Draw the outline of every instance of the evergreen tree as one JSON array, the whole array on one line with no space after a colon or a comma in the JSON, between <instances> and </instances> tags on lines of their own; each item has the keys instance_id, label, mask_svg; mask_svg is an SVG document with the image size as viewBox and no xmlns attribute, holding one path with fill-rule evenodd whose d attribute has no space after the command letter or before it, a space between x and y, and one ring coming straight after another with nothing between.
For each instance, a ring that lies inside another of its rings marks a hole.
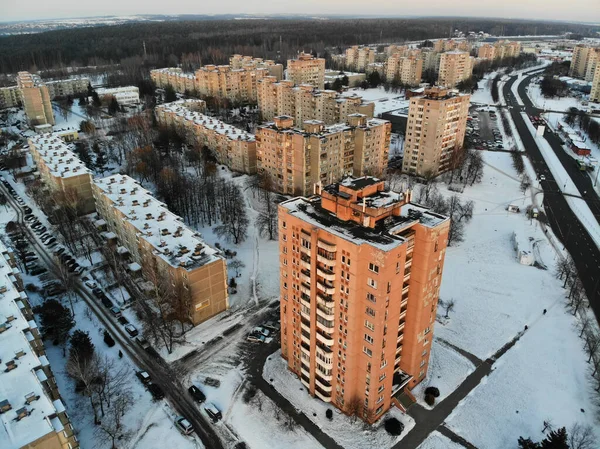
<instances>
[{"instance_id":1,"label":"evergreen tree","mask_svg":"<svg viewBox=\"0 0 600 449\"><path fill-rule=\"evenodd\" d=\"M95 348L89 336L89 333L78 329L73 332L70 339L70 348L69 352L71 357L77 355L81 359L90 361L93 356Z\"/></svg>"},{"instance_id":2,"label":"evergreen tree","mask_svg":"<svg viewBox=\"0 0 600 449\"><path fill-rule=\"evenodd\" d=\"M64 306L58 301L54 299L48 299L41 305L39 310L42 329L44 334L48 339L52 340L55 345L64 345L67 341L69 333L75 324L70 310ZM64 346L63 347L63 354L64 352Z\"/></svg>"}]
</instances>

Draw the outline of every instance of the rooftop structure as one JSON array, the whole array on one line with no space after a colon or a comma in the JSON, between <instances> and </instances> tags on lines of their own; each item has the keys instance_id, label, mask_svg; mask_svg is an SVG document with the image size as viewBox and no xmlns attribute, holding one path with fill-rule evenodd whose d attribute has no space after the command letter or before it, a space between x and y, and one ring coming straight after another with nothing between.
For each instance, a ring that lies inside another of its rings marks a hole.
<instances>
[{"instance_id":1,"label":"rooftop structure","mask_svg":"<svg viewBox=\"0 0 600 449\"><path fill-rule=\"evenodd\" d=\"M212 151L219 163L226 165L234 171L252 174L256 172L256 144L254 135L245 131L223 122L213 117L207 116L197 111L204 110L205 103L200 100L180 100L175 102L157 106L155 112L158 122L166 126L175 126L184 137L188 143L206 146Z\"/></svg>"},{"instance_id":2,"label":"rooftop structure","mask_svg":"<svg viewBox=\"0 0 600 449\"><path fill-rule=\"evenodd\" d=\"M279 220L281 287L281 349L291 371L298 375L310 394L348 413L354 413L352 401L360 399L359 417L369 422L375 421L393 404L401 406L401 397L426 377L450 219L411 202L411 192L394 192L385 189L383 181L372 177L350 178L316 191L316 195L309 198L296 198L280 203Z\"/></svg>"},{"instance_id":3,"label":"rooftop structure","mask_svg":"<svg viewBox=\"0 0 600 449\"><path fill-rule=\"evenodd\" d=\"M0 446L4 449L20 449L25 448L38 449L75 449L79 446L58 391L44 348L40 333L34 318L27 296L23 290L18 271L10 253L4 245L0 242L0 332L0 359L3 365L3 372L0 376Z\"/></svg>"}]
</instances>

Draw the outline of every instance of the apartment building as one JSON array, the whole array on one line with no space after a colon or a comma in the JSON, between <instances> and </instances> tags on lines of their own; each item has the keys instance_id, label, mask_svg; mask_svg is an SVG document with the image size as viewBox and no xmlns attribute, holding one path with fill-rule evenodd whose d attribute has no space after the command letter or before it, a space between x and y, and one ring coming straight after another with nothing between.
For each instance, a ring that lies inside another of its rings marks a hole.
<instances>
[{"instance_id":1,"label":"apartment building","mask_svg":"<svg viewBox=\"0 0 600 449\"><path fill-rule=\"evenodd\" d=\"M462 81L471 78L474 64L474 58L470 56L468 52L456 51L449 51L440 55L439 65L438 82L440 86L452 88Z\"/></svg>"},{"instance_id":2,"label":"apartment building","mask_svg":"<svg viewBox=\"0 0 600 449\"><path fill-rule=\"evenodd\" d=\"M478 58L488 60L492 60L496 59L496 46L495 46L491 44L482 44L478 49Z\"/></svg>"},{"instance_id":3,"label":"apartment building","mask_svg":"<svg viewBox=\"0 0 600 449\"><path fill-rule=\"evenodd\" d=\"M590 62L591 58L593 60L595 55L591 55L595 52L595 48L582 44L580 45L576 45L573 49L569 73L569 76L581 78L585 78L586 75L591 76Z\"/></svg>"},{"instance_id":4,"label":"apartment building","mask_svg":"<svg viewBox=\"0 0 600 449\"><path fill-rule=\"evenodd\" d=\"M451 168L452 156L456 148L463 146L470 101L470 94L458 94L441 87L435 87L426 89L423 96L411 97L410 102L405 139L403 166L403 172L418 176L437 176Z\"/></svg>"},{"instance_id":5,"label":"apartment building","mask_svg":"<svg viewBox=\"0 0 600 449\"><path fill-rule=\"evenodd\" d=\"M72 79L54 80L45 82L51 99L59 98L72 97L78 96L83 94L87 95L90 82L88 78L70 78Z\"/></svg>"},{"instance_id":6,"label":"apartment building","mask_svg":"<svg viewBox=\"0 0 600 449\"><path fill-rule=\"evenodd\" d=\"M600 64L596 64L594 75L592 81L592 86L590 96L590 101L600 103Z\"/></svg>"},{"instance_id":7,"label":"apartment building","mask_svg":"<svg viewBox=\"0 0 600 449\"><path fill-rule=\"evenodd\" d=\"M101 179L96 179L92 186L98 214L106 221L108 227L117 237L121 245L125 246L148 279L158 279L168 280L178 295L188 294L186 300L189 304L189 320L196 325L229 308L227 288L227 273L225 260L218 251L210 247L200 238L198 233L185 225L180 218L171 212L133 179L125 175L114 175Z\"/></svg>"},{"instance_id":8,"label":"apartment building","mask_svg":"<svg viewBox=\"0 0 600 449\"><path fill-rule=\"evenodd\" d=\"M52 107L51 100L48 89L37 75L33 75L28 72L19 72L17 78L17 85L21 93L21 99L28 122L31 127L38 125L54 125L55 123Z\"/></svg>"},{"instance_id":9,"label":"apartment building","mask_svg":"<svg viewBox=\"0 0 600 449\"><path fill-rule=\"evenodd\" d=\"M293 118L296 126L301 127L306 120L319 120L328 125L346 122L349 115L357 113L364 114L371 119L374 113L374 102L364 102L361 97L354 97L350 98L344 97L332 90L319 90L310 85L293 86L293 82L286 80L278 82L275 77L265 77L258 84L258 104L263 121L269 121L278 116L289 116Z\"/></svg>"},{"instance_id":10,"label":"apartment building","mask_svg":"<svg viewBox=\"0 0 600 449\"><path fill-rule=\"evenodd\" d=\"M348 179L325 187L311 198L296 198L280 203L279 210L281 350L290 370L297 375L310 394L348 413L355 413L367 422L374 422L393 405L402 406L401 401L427 374L448 235L449 219L410 202L411 191L400 193L386 190L383 181L370 177Z\"/></svg>"},{"instance_id":11,"label":"apartment building","mask_svg":"<svg viewBox=\"0 0 600 449\"><path fill-rule=\"evenodd\" d=\"M291 59L287 61L287 74L286 78L291 81L296 85L309 84L319 89L324 89L325 63L325 59L321 58L316 58L309 54L304 53L300 53L296 59Z\"/></svg>"},{"instance_id":12,"label":"apartment building","mask_svg":"<svg viewBox=\"0 0 600 449\"><path fill-rule=\"evenodd\" d=\"M390 45L385 47L384 48L384 54L388 57L397 54L403 55L407 51L409 47L406 45Z\"/></svg>"},{"instance_id":13,"label":"apartment building","mask_svg":"<svg viewBox=\"0 0 600 449\"><path fill-rule=\"evenodd\" d=\"M46 355L41 333L37 325L12 252L0 242L0 359L3 365L0 384L0 446L4 449L77 449L79 444L62 400L50 365Z\"/></svg>"},{"instance_id":14,"label":"apartment building","mask_svg":"<svg viewBox=\"0 0 600 449\"><path fill-rule=\"evenodd\" d=\"M347 69L359 72L365 72L368 65L375 62L376 51L372 48L360 46L353 46L345 50L345 65Z\"/></svg>"},{"instance_id":15,"label":"apartment building","mask_svg":"<svg viewBox=\"0 0 600 449\"><path fill-rule=\"evenodd\" d=\"M53 192L58 192L62 194L63 200L77 206L81 214L91 213L95 210L94 201L91 188L92 176L91 172L61 138L58 134L41 134L28 138L30 153L44 184Z\"/></svg>"},{"instance_id":16,"label":"apartment building","mask_svg":"<svg viewBox=\"0 0 600 449\"><path fill-rule=\"evenodd\" d=\"M261 58L256 58L235 54L230 59L230 67L235 70L238 69L250 69L265 68L269 71L269 75L276 77L278 81L283 79L284 70L282 64L276 63L272 60L264 60Z\"/></svg>"},{"instance_id":17,"label":"apartment building","mask_svg":"<svg viewBox=\"0 0 600 449\"><path fill-rule=\"evenodd\" d=\"M136 86L124 86L126 87L110 88L102 88L96 89L97 94L101 100L105 100L108 97L114 97L119 105L132 105L139 104L139 88Z\"/></svg>"},{"instance_id":18,"label":"apartment building","mask_svg":"<svg viewBox=\"0 0 600 449\"><path fill-rule=\"evenodd\" d=\"M8 87L0 87L0 109L16 107L22 104L21 90L16 86L12 86Z\"/></svg>"},{"instance_id":19,"label":"apartment building","mask_svg":"<svg viewBox=\"0 0 600 449\"><path fill-rule=\"evenodd\" d=\"M398 52L388 58L386 64L386 80L390 81L395 79L399 80L402 84L410 86L417 86L421 81L423 66L423 59L419 56L414 55L410 56L401 56Z\"/></svg>"},{"instance_id":20,"label":"apartment building","mask_svg":"<svg viewBox=\"0 0 600 449\"><path fill-rule=\"evenodd\" d=\"M439 53L451 51L459 51L470 52L471 48L471 44L465 40L458 41L451 39L439 39L441 40L434 41L433 50L434 51Z\"/></svg>"},{"instance_id":21,"label":"apartment building","mask_svg":"<svg viewBox=\"0 0 600 449\"><path fill-rule=\"evenodd\" d=\"M435 52L430 50L425 50L425 49L421 51L420 57L423 61L423 65L422 69L423 71L428 70L433 70L437 72L439 71L440 53Z\"/></svg>"},{"instance_id":22,"label":"apartment building","mask_svg":"<svg viewBox=\"0 0 600 449\"><path fill-rule=\"evenodd\" d=\"M391 130L391 122L378 119L369 119L363 114L350 114L347 123L326 126L322 121L304 121L302 128L295 128L293 118L286 116L276 117L273 122L262 125L257 130L257 156L258 172L269 176L272 181L273 189L279 193L293 195L310 195L317 183L323 185L338 181L347 175L362 176L369 174L382 174L387 167Z\"/></svg>"},{"instance_id":23,"label":"apartment building","mask_svg":"<svg viewBox=\"0 0 600 449\"><path fill-rule=\"evenodd\" d=\"M254 135L201 113L205 107L205 102L201 100L181 100L157 106L155 112L158 123L164 126L174 126L189 144L208 148L214 155L219 163L226 165L233 171L252 174L256 172L256 143Z\"/></svg>"},{"instance_id":24,"label":"apartment building","mask_svg":"<svg viewBox=\"0 0 600 449\"><path fill-rule=\"evenodd\" d=\"M586 70L584 80L588 82L593 82L597 67L600 60L600 47L596 48L592 48L589 53L588 58Z\"/></svg>"}]
</instances>

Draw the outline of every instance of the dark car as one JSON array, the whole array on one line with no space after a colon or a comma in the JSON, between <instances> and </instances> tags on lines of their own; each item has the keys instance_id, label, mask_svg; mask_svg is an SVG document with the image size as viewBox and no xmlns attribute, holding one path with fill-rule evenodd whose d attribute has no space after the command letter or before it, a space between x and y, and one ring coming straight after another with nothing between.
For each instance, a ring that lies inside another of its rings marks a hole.
<instances>
[{"instance_id":1,"label":"dark car","mask_svg":"<svg viewBox=\"0 0 600 449\"><path fill-rule=\"evenodd\" d=\"M101 301L105 307L110 308L114 307L114 305L110 299L105 296L102 299L101 297Z\"/></svg>"},{"instance_id":2,"label":"dark car","mask_svg":"<svg viewBox=\"0 0 600 449\"><path fill-rule=\"evenodd\" d=\"M92 289L92 293L97 297L99 297L103 295L103 291L100 288L96 287Z\"/></svg>"},{"instance_id":3,"label":"dark car","mask_svg":"<svg viewBox=\"0 0 600 449\"><path fill-rule=\"evenodd\" d=\"M30 274L35 276L36 275L42 274L48 271L47 270L47 269L42 267L38 267L30 271Z\"/></svg>"},{"instance_id":4,"label":"dark car","mask_svg":"<svg viewBox=\"0 0 600 449\"><path fill-rule=\"evenodd\" d=\"M127 318L125 316L121 315L122 316L118 317L118 322L123 325L129 324L129 322Z\"/></svg>"},{"instance_id":5,"label":"dark car","mask_svg":"<svg viewBox=\"0 0 600 449\"><path fill-rule=\"evenodd\" d=\"M200 403L204 402L206 400L206 396L204 394L197 386L193 385L191 386L190 386L188 390L193 399L197 402Z\"/></svg>"},{"instance_id":6,"label":"dark car","mask_svg":"<svg viewBox=\"0 0 600 449\"><path fill-rule=\"evenodd\" d=\"M32 209L28 206L24 206L26 207L23 207L23 211L27 214L31 214L32 213Z\"/></svg>"},{"instance_id":7,"label":"dark car","mask_svg":"<svg viewBox=\"0 0 600 449\"><path fill-rule=\"evenodd\" d=\"M165 395L161 387L156 384L152 383L151 382L148 386L148 390L149 390L153 397L153 399L158 400L163 399Z\"/></svg>"}]
</instances>

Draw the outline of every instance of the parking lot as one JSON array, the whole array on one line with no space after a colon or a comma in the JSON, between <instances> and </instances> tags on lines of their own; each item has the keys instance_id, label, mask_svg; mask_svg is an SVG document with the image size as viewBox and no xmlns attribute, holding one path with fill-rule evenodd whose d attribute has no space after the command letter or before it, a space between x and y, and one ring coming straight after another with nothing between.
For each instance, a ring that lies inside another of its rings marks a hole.
<instances>
[{"instance_id":1,"label":"parking lot","mask_svg":"<svg viewBox=\"0 0 600 449\"><path fill-rule=\"evenodd\" d=\"M472 110L467 124L466 135L471 147L478 150L501 151L506 149L504 145L502 134L498 126L498 118L496 112L478 111Z\"/></svg>"}]
</instances>

